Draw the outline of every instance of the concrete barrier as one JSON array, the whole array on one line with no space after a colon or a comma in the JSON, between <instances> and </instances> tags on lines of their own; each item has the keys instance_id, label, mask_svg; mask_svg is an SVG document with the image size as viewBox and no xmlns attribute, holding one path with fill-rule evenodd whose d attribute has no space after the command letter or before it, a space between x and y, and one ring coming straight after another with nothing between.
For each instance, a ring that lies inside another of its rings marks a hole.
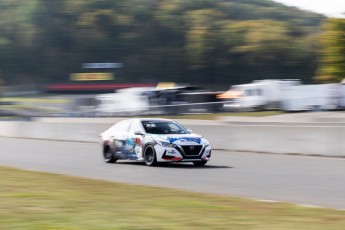
<instances>
[{"instance_id":1,"label":"concrete barrier","mask_svg":"<svg viewBox=\"0 0 345 230\"><path fill-rule=\"evenodd\" d=\"M233 124L222 121L209 121L179 120L180 123L191 129L196 133L201 134L209 140L214 149L221 149L239 151L262 152L282 154L294 154L313 155L345 157L345 145L344 141L345 135L345 125L337 126L336 124L319 126L315 124L304 125L300 124L280 125L279 124L269 125ZM5 137L47 139L69 141L99 142L99 134L113 124L122 119L118 119L107 122L91 123L91 120L86 123L80 122L69 122L62 120L58 122L37 121L29 122L18 122L4 121L0 122L0 136Z\"/></svg>"},{"instance_id":2,"label":"concrete barrier","mask_svg":"<svg viewBox=\"0 0 345 230\"><path fill-rule=\"evenodd\" d=\"M345 156L345 145L343 141L345 137L345 127L325 126L282 126L276 125L272 126L232 125L220 125L218 126L189 126L194 130L203 134L211 143L214 148L230 150L256 152L260 152L286 154L298 154L309 155L332 156Z\"/></svg>"}]
</instances>

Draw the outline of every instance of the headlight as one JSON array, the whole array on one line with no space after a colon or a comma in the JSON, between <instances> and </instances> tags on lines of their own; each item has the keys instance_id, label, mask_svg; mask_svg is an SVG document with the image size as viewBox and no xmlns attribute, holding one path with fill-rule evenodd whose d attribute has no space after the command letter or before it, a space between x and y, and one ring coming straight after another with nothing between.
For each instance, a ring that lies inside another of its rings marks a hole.
<instances>
[{"instance_id":1,"label":"headlight","mask_svg":"<svg viewBox=\"0 0 345 230\"><path fill-rule=\"evenodd\" d=\"M158 145L163 146L161 147L174 148L175 146L175 144L170 144L172 143L166 142L156 141Z\"/></svg>"},{"instance_id":2,"label":"headlight","mask_svg":"<svg viewBox=\"0 0 345 230\"><path fill-rule=\"evenodd\" d=\"M209 143L205 145L205 148L210 147L210 144Z\"/></svg>"}]
</instances>

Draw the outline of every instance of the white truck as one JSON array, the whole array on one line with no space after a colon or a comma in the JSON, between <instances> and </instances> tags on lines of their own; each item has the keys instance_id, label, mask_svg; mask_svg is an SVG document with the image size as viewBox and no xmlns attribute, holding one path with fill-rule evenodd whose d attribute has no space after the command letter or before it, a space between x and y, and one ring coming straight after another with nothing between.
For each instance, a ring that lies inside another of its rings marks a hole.
<instances>
[{"instance_id":1,"label":"white truck","mask_svg":"<svg viewBox=\"0 0 345 230\"><path fill-rule=\"evenodd\" d=\"M334 110L339 108L340 102L340 84L316 84L314 85L298 85L290 87L285 89L283 99L281 105L281 110L286 111L308 111L323 110L321 111L330 110Z\"/></svg>"},{"instance_id":2,"label":"white truck","mask_svg":"<svg viewBox=\"0 0 345 230\"><path fill-rule=\"evenodd\" d=\"M218 96L218 98L224 100L223 110L238 111L255 111L271 109L280 109L281 105L284 95L286 89L300 84L300 80L258 80L248 84L235 85L231 87L228 91Z\"/></svg>"}]
</instances>

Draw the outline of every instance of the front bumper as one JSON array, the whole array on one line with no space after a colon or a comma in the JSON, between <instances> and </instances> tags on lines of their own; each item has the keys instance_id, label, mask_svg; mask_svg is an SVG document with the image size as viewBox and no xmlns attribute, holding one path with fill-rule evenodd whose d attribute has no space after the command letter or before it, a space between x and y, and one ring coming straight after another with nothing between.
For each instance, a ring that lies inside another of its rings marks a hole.
<instances>
[{"instance_id":1,"label":"front bumper","mask_svg":"<svg viewBox=\"0 0 345 230\"><path fill-rule=\"evenodd\" d=\"M208 145L175 145L174 148L168 147L164 147L156 144L155 148L158 162L177 162L181 161L183 162L204 161L209 161L211 157L211 147Z\"/></svg>"}]
</instances>

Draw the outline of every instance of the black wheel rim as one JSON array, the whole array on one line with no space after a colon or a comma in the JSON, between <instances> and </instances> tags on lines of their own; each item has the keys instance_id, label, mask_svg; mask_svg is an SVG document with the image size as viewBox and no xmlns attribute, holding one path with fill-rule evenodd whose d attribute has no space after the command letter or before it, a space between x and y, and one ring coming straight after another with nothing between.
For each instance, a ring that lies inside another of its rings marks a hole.
<instances>
[{"instance_id":1,"label":"black wheel rim","mask_svg":"<svg viewBox=\"0 0 345 230\"><path fill-rule=\"evenodd\" d=\"M104 154L105 159L108 160L110 159L112 155L110 151L108 150L106 150Z\"/></svg>"},{"instance_id":2,"label":"black wheel rim","mask_svg":"<svg viewBox=\"0 0 345 230\"><path fill-rule=\"evenodd\" d=\"M145 154L145 160L148 164L149 163L153 162L153 157L154 159L153 152L151 149L147 149L146 153Z\"/></svg>"}]
</instances>

